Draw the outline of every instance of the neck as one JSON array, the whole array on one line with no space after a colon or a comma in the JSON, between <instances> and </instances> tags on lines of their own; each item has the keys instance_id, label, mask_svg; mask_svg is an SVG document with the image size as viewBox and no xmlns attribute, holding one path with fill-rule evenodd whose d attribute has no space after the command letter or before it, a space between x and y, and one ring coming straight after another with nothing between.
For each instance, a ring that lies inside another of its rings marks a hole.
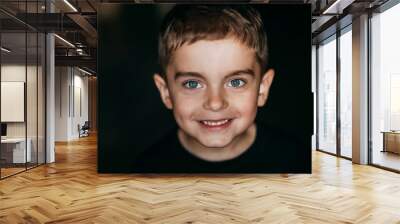
<instances>
[{"instance_id":1,"label":"neck","mask_svg":"<svg viewBox=\"0 0 400 224\"><path fill-rule=\"evenodd\" d=\"M233 159L237 157L243 153L254 143L256 136L256 125L253 123L246 131L237 136L226 146L222 148L217 148L207 147L203 145L195 139L184 132L180 129L178 131L178 139L185 149L195 156L199 158L207 161L211 161L215 162L228 160Z\"/></svg>"}]
</instances>

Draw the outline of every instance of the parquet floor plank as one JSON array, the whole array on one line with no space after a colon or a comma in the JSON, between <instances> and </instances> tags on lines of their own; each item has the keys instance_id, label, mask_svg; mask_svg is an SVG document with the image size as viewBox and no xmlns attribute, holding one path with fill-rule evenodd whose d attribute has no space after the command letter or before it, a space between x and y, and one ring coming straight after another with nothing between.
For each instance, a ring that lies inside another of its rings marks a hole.
<instances>
[{"instance_id":1,"label":"parquet floor plank","mask_svg":"<svg viewBox=\"0 0 400 224\"><path fill-rule=\"evenodd\" d=\"M96 139L94 136L67 143L57 143L56 148L56 163L42 166L0 181L0 223L163 223L318 223L400 223L400 175L372 167L353 164L349 161L318 152L313 152L313 174L286 175L276 174L265 175L261 174L200 174L161 175L153 174L144 175L138 174L98 174L96 168L97 157Z\"/></svg>"}]
</instances>

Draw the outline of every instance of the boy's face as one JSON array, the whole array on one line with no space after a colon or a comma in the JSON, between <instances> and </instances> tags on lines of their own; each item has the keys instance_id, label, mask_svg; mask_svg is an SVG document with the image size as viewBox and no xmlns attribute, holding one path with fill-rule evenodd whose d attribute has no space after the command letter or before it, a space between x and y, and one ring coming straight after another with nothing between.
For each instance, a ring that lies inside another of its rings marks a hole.
<instances>
[{"instance_id":1,"label":"boy's face","mask_svg":"<svg viewBox=\"0 0 400 224\"><path fill-rule=\"evenodd\" d=\"M274 76L273 70L269 70L265 74L261 74L260 66L256 59L254 51L233 38L209 41L205 40L198 41L192 44L185 44L175 51L166 70L166 80L156 73L154 80L160 92L163 101L167 108L171 109L179 126L183 132L204 146L212 148L223 148L234 142L236 138L247 131L254 122L258 106L263 106L267 100L268 92Z\"/></svg>"}]
</instances>

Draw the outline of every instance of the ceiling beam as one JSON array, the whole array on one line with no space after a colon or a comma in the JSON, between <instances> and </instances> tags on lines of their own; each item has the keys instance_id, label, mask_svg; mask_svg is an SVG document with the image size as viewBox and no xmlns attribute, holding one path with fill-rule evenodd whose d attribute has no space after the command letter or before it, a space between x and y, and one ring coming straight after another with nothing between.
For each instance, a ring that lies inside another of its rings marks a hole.
<instances>
[{"instance_id":1,"label":"ceiling beam","mask_svg":"<svg viewBox=\"0 0 400 224\"><path fill-rule=\"evenodd\" d=\"M96 28L95 28L89 23L87 19L78 13L72 13L66 15L72 20L79 26L83 29L82 30L86 32L86 34L92 38L96 39L98 38L98 34Z\"/></svg>"},{"instance_id":2,"label":"ceiling beam","mask_svg":"<svg viewBox=\"0 0 400 224\"><path fill-rule=\"evenodd\" d=\"M86 56L55 56L55 65L58 66L80 66L87 67L94 71L96 71L97 63L95 58Z\"/></svg>"}]
</instances>

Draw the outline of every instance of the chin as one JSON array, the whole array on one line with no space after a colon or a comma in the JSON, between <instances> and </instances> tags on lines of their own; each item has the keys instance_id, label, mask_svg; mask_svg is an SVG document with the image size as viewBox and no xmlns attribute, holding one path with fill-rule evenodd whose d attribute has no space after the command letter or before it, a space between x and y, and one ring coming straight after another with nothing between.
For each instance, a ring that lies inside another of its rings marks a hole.
<instances>
[{"instance_id":1,"label":"chin","mask_svg":"<svg viewBox=\"0 0 400 224\"><path fill-rule=\"evenodd\" d=\"M228 146L231 142L232 141L218 139L218 140L216 139L212 139L214 140L202 140L204 141L199 140L200 143L204 146L210 148L223 148Z\"/></svg>"}]
</instances>

